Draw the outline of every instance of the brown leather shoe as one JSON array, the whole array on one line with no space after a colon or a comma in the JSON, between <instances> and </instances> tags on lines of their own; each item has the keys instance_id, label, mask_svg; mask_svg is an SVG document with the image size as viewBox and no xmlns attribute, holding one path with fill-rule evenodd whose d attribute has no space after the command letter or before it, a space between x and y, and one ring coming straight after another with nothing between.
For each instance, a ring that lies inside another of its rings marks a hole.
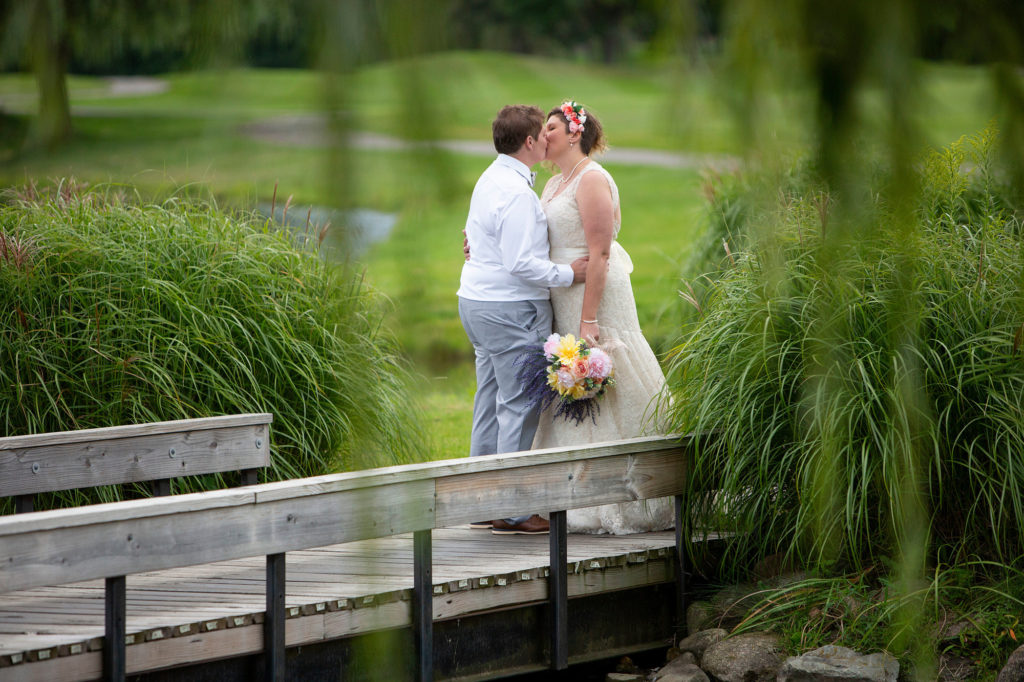
<instances>
[{"instance_id":1,"label":"brown leather shoe","mask_svg":"<svg viewBox=\"0 0 1024 682\"><path fill-rule=\"evenodd\" d=\"M493 520L488 520L484 521L479 521L471 522L468 526L472 529L491 529L493 524Z\"/></svg>"},{"instance_id":2,"label":"brown leather shoe","mask_svg":"<svg viewBox=\"0 0 1024 682\"><path fill-rule=\"evenodd\" d=\"M529 518L522 522L517 524L510 524L504 520L500 519L492 521L492 534L501 535L508 535L521 534L525 535L544 534L549 534L549 521L535 514Z\"/></svg>"}]
</instances>

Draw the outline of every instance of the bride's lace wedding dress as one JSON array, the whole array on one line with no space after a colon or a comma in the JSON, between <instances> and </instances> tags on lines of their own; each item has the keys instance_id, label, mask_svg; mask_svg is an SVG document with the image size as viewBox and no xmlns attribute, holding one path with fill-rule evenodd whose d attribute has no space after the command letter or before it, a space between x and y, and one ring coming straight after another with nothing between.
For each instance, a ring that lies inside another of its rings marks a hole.
<instances>
[{"instance_id":1,"label":"bride's lace wedding dress","mask_svg":"<svg viewBox=\"0 0 1024 682\"><path fill-rule=\"evenodd\" d=\"M595 420L586 419L579 424L561 419L553 421L551 407L542 414L533 445L534 449L568 446L617 440L659 433L650 416L655 400L665 382L664 374L640 328L629 275L633 266L626 251L613 239L606 284L598 311L600 346L612 355L616 384L599 400L600 411ZM618 190L610 174L596 162L591 159L557 196L560 175L546 185L541 200L548 222L551 261L558 263L569 263L588 254L582 222L576 200L576 189L585 173L598 172L606 178L612 195L615 236L621 223ZM675 524L671 497L567 511L567 524L570 532L625 534L671 528ZM554 316L554 330L560 334L578 335L585 284L576 284L567 288L551 288L551 300Z\"/></svg>"}]
</instances>

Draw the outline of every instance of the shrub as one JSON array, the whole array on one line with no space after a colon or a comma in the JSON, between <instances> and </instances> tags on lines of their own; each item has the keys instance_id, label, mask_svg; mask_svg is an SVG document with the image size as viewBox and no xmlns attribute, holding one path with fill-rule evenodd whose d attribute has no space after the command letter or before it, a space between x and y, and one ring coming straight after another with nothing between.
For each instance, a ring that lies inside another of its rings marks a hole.
<instances>
[{"instance_id":1,"label":"shrub","mask_svg":"<svg viewBox=\"0 0 1024 682\"><path fill-rule=\"evenodd\" d=\"M229 215L208 204L172 199L160 205L141 205L111 193L82 192L65 182L47 196L30 191L0 204L0 435L15 435L247 412L273 412L271 479L281 479L409 461L418 455L418 425L406 392L407 372L388 333L380 325L382 299L356 273L326 262L313 249L300 247L264 219L251 215ZM118 491L102 490L98 499L114 499Z\"/></svg>"},{"instance_id":2,"label":"shrub","mask_svg":"<svg viewBox=\"0 0 1024 682\"><path fill-rule=\"evenodd\" d=\"M863 569L883 562L911 562L915 569L976 559L1018 565L1024 548L1024 274L1021 219L991 162L992 131L928 156L921 164L916 205L885 194L882 176L865 204L840 214L806 168L776 193L780 200L759 211L760 203L732 196L718 198L721 205L744 205L740 245L720 271L704 279L707 289L695 301L702 310L671 357L668 379L674 400L667 413L676 431L715 430L720 434L698 453L692 489L718 488L716 495L689 493L690 531L727 526L741 531L722 565L737 568L755 557L781 552L825 573ZM749 182L732 185L749 192Z\"/></svg>"}]
</instances>

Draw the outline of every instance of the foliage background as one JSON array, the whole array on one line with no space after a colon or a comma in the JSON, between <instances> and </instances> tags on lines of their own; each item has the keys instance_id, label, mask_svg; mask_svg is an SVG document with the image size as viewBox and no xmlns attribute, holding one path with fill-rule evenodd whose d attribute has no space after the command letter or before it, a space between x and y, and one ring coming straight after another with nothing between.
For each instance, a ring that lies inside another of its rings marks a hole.
<instances>
[{"instance_id":1,"label":"foliage background","mask_svg":"<svg viewBox=\"0 0 1024 682\"><path fill-rule=\"evenodd\" d=\"M764 609L813 642L837 641L847 633L912 658L919 678L928 679L935 652L925 620L961 608L989 644L968 653L991 664L1004 656L1007 609L1020 604L1019 526L996 502L1020 511L1019 461L1008 451L1019 446L1019 196L1024 176L1024 85L1020 76L1024 11L1002 0L869 0L695 1L561 0L507 4L462 0L435 3L386 0L218 3L212 15L197 4L0 0L3 63L15 71L0 78L0 180L9 185L75 174L92 183L130 182L158 204L189 182L227 206L249 209L276 191L302 206L369 207L398 214L392 237L361 255L369 280L393 298L387 321L420 378L415 394L426 402L428 457L464 455L473 386L467 346L453 312L462 226L472 184L487 161L466 153L404 142L488 139L490 118L501 103L581 100L602 117L615 145L687 152L690 165L671 169L609 164L624 198L624 244L635 260L634 282L645 331L659 350L680 346L667 367L679 395L672 413L679 428L726 428L725 450L705 452L697 473L706 480L717 465L727 489L716 501L761 541L733 546L739 562L780 549L821 573L787 594L770 594ZM161 72L168 89L156 95L113 97L100 74ZM929 159L921 154L983 129L992 118L1001 135L981 139L976 160L965 143ZM714 153L747 169L725 177L700 172ZM258 124L299 133L283 142L252 134ZM860 596L875 599L879 609L841 611ZM352 226L340 221L327 231L345 244ZM708 201L710 228L695 217L702 194ZM388 135L391 146L367 147L369 133ZM970 603L973 585L999 598ZM694 498L711 515L715 500Z\"/></svg>"},{"instance_id":2,"label":"foliage background","mask_svg":"<svg viewBox=\"0 0 1024 682\"><path fill-rule=\"evenodd\" d=\"M317 253L316 242L305 246L257 215L227 213L188 198L173 198L161 204L142 204L119 188L88 192L66 182L45 196L30 190L0 206L0 363L0 428L7 436L248 412L273 413L272 468L264 474L268 481L422 459L419 425L408 405L408 368L383 322L381 297L365 284L360 273L326 261ZM98 491L91 499L117 497L112 489Z\"/></svg>"}]
</instances>

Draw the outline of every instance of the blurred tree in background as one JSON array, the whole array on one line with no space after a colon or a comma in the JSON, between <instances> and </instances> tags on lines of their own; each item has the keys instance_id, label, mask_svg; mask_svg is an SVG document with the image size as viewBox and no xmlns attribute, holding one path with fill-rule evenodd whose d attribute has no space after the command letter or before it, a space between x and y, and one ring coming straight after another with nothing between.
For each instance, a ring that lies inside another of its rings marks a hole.
<instances>
[{"instance_id":1,"label":"blurred tree in background","mask_svg":"<svg viewBox=\"0 0 1024 682\"><path fill-rule=\"evenodd\" d=\"M157 0L0 0L0 66L25 68L33 72L40 92L35 135L49 149L67 140L73 132L66 82L68 71L79 73L136 73L143 70L214 64L241 58L247 45L282 46L282 36L293 36L298 13L290 3L273 0L203 2L199 0L164 2Z\"/></svg>"}]
</instances>

